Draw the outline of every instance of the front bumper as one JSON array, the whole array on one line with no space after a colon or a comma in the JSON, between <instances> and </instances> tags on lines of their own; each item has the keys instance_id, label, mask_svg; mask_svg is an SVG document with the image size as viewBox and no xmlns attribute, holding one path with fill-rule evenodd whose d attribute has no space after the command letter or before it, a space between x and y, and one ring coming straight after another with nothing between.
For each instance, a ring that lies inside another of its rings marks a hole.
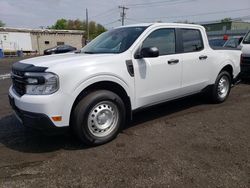
<instances>
[{"instance_id":1,"label":"front bumper","mask_svg":"<svg viewBox=\"0 0 250 188\"><path fill-rule=\"evenodd\" d=\"M15 101L13 97L9 95L9 101L11 106L15 112L16 115L19 121L25 126L33 128L39 130L45 130L56 129L56 127L55 125L50 119L47 115L43 114L30 112L24 111L20 109L15 105Z\"/></svg>"},{"instance_id":2,"label":"front bumper","mask_svg":"<svg viewBox=\"0 0 250 188\"><path fill-rule=\"evenodd\" d=\"M12 107L16 113L23 123L25 125L29 126L30 123L32 127L35 126L34 128L38 127L38 129L45 127L50 127L54 128L59 127L69 127L70 116L72 104L72 97L68 95L57 92L51 95L26 95L20 96L14 91L11 86L9 90L9 95L10 103ZM63 120L59 121L54 121L52 117L61 116Z\"/></svg>"}]
</instances>

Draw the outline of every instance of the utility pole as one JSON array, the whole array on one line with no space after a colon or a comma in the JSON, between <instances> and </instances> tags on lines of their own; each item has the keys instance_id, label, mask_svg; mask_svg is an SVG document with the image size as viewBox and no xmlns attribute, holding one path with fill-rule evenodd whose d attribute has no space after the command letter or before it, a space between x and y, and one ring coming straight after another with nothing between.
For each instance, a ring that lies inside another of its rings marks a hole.
<instances>
[{"instance_id":1,"label":"utility pole","mask_svg":"<svg viewBox=\"0 0 250 188\"><path fill-rule=\"evenodd\" d=\"M119 6L119 9L123 10L122 11L120 17L121 15L122 26L124 26L124 22L126 14L125 11L129 9L130 8L128 8L124 6Z\"/></svg>"},{"instance_id":2,"label":"utility pole","mask_svg":"<svg viewBox=\"0 0 250 188\"><path fill-rule=\"evenodd\" d=\"M86 7L86 20L87 34L87 42L89 42L89 21L88 14L88 10Z\"/></svg>"}]
</instances>

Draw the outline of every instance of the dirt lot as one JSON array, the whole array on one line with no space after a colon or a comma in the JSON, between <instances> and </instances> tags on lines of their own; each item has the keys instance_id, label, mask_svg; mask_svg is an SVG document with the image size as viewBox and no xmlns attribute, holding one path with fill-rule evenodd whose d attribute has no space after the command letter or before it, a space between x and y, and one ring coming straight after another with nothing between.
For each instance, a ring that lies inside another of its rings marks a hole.
<instances>
[{"instance_id":1,"label":"dirt lot","mask_svg":"<svg viewBox=\"0 0 250 188\"><path fill-rule=\"evenodd\" d=\"M198 95L152 108L135 114L133 122L112 142L105 145L93 148L87 148L79 144L77 140L68 134L53 136L46 136L22 127L13 116L7 100L7 91L10 84L10 79L0 80L0 187L88 187L188 187L192 188L199 187L217 187L250 188L250 83L243 83L233 88L230 97L225 103L217 105L208 104ZM9 64L15 60L0 61L0 75L9 71Z\"/></svg>"}]
</instances>

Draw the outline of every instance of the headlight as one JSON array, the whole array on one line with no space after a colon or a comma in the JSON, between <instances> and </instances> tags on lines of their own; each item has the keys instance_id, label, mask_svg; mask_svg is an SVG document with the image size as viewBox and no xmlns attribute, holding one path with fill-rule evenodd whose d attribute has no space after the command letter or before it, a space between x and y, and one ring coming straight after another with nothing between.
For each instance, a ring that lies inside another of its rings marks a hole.
<instances>
[{"instance_id":1,"label":"headlight","mask_svg":"<svg viewBox=\"0 0 250 188\"><path fill-rule=\"evenodd\" d=\"M25 73L26 83L26 94L33 95L48 95L56 92L59 88L59 80L57 75L52 73Z\"/></svg>"}]
</instances>

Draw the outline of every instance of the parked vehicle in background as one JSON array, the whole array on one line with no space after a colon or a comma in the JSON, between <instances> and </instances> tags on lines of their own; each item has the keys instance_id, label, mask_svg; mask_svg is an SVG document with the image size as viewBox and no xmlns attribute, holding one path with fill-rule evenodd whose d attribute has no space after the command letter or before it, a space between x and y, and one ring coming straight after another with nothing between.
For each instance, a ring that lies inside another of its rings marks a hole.
<instances>
[{"instance_id":1,"label":"parked vehicle in background","mask_svg":"<svg viewBox=\"0 0 250 188\"><path fill-rule=\"evenodd\" d=\"M73 51L74 51L78 50L76 48L69 45L60 45L58 46L44 50L44 55L48 55L55 54L65 53Z\"/></svg>"},{"instance_id":2,"label":"parked vehicle in background","mask_svg":"<svg viewBox=\"0 0 250 188\"><path fill-rule=\"evenodd\" d=\"M223 47L225 44L227 40L220 38L216 38L218 39L209 39L209 43L211 47Z\"/></svg>"},{"instance_id":3,"label":"parked vehicle in background","mask_svg":"<svg viewBox=\"0 0 250 188\"><path fill-rule=\"evenodd\" d=\"M241 77L244 78L250 78L250 30L246 35L242 41L240 45L242 51L241 64Z\"/></svg>"},{"instance_id":4,"label":"parked vehicle in background","mask_svg":"<svg viewBox=\"0 0 250 188\"><path fill-rule=\"evenodd\" d=\"M240 46L242 50L243 54L249 54L250 56L250 30L245 36L242 41L240 45Z\"/></svg>"},{"instance_id":5,"label":"parked vehicle in background","mask_svg":"<svg viewBox=\"0 0 250 188\"><path fill-rule=\"evenodd\" d=\"M39 129L70 126L79 139L87 145L96 145L103 144L115 138L127 120L131 118L133 111L157 104L202 92L206 92L213 102L218 103L224 102L230 93L231 87L240 72L240 50L213 50L209 45L206 32L204 27L197 25L170 23L157 23L155 24L141 24L116 28L102 34L85 46L80 52L29 59L15 63L12 68L12 76L13 84L9 90L10 103L23 124Z\"/></svg>"},{"instance_id":6,"label":"parked vehicle in background","mask_svg":"<svg viewBox=\"0 0 250 188\"><path fill-rule=\"evenodd\" d=\"M242 40L243 40L243 37L237 36L239 37L231 37L227 40L223 46L223 47L230 48L236 48L240 45Z\"/></svg>"}]
</instances>

